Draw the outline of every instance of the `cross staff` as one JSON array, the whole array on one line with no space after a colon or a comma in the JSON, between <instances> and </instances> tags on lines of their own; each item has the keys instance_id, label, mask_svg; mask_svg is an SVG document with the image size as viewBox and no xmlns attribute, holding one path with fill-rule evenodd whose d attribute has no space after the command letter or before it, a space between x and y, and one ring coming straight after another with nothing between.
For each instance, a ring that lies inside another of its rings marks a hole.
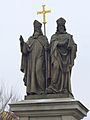
<instances>
[{"instance_id":1,"label":"cross staff","mask_svg":"<svg viewBox=\"0 0 90 120\"><path fill-rule=\"evenodd\" d=\"M46 13L50 13L52 11L50 10L46 10L45 7L47 5L42 5L43 10L36 13L39 14L43 14L43 18L44 30L44 34L46 37L46 26L45 26L47 22L46 21ZM48 74L48 53L47 52L49 51L45 50L45 57L46 69L46 89L47 91L47 86Z\"/></svg>"},{"instance_id":2,"label":"cross staff","mask_svg":"<svg viewBox=\"0 0 90 120\"><path fill-rule=\"evenodd\" d=\"M37 14L43 14L43 18L44 30L44 35L46 35L46 27L45 26L47 22L46 21L46 13L50 13L52 11L50 10L46 10L45 7L47 5L42 5L43 9L42 11L37 12Z\"/></svg>"}]
</instances>

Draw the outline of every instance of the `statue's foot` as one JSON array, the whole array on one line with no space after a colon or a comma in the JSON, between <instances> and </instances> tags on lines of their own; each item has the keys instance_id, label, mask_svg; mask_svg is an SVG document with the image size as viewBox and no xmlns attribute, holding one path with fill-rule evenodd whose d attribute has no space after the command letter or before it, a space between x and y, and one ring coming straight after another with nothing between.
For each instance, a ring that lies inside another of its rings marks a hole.
<instances>
[{"instance_id":1,"label":"statue's foot","mask_svg":"<svg viewBox=\"0 0 90 120\"><path fill-rule=\"evenodd\" d=\"M58 92L53 88L54 87L49 86L46 90L46 93L49 94L54 94Z\"/></svg>"},{"instance_id":2,"label":"statue's foot","mask_svg":"<svg viewBox=\"0 0 90 120\"><path fill-rule=\"evenodd\" d=\"M47 94L53 94L53 90L49 88L47 88L45 92Z\"/></svg>"},{"instance_id":3,"label":"statue's foot","mask_svg":"<svg viewBox=\"0 0 90 120\"><path fill-rule=\"evenodd\" d=\"M59 90L59 93L64 94L68 94L69 92L65 89L61 90Z\"/></svg>"},{"instance_id":4,"label":"statue's foot","mask_svg":"<svg viewBox=\"0 0 90 120\"><path fill-rule=\"evenodd\" d=\"M73 94L66 89L62 89L64 90L60 90L59 93L64 94L69 94L74 97Z\"/></svg>"},{"instance_id":5,"label":"statue's foot","mask_svg":"<svg viewBox=\"0 0 90 120\"><path fill-rule=\"evenodd\" d=\"M41 91L37 94L40 95L45 94L45 91Z\"/></svg>"}]
</instances>

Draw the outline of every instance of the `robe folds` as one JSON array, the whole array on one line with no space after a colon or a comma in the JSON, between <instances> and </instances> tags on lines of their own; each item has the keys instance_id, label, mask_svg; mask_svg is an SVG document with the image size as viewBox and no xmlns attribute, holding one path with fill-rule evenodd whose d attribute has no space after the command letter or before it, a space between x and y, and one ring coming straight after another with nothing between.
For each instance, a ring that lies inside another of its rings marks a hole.
<instances>
[{"instance_id":1,"label":"robe folds","mask_svg":"<svg viewBox=\"0 0 90 120\"><path fill-rule=\"evenodd\" d=\"M50 52L51 58L51 83L49 87L49 89L50 89L55 93L62 93L67 92L72 93L71 88L71 83L70 79L71 75L71 71L74 64L74 60L76 56L77 46L74 42L72 35L68 34L69 33L65 33L63 34L54 34L51 38L50 44L51 50L51 54Z\"/></svg>"},{"instance_id":2,"label":"robe folds","mask_svg":"<svg viewBox=\"0 0 90 120\"><path fill-rule=\"evenodd\" d=\"M45 90L45 73L46 69L45 62L45 52L47 49L49 45L48 41L46 37L42 35L38 36L37 38L33 36L30 37L27 42L24 42L21 46L22 57L21 64L21 70L24 74L24 83L27 88L27 93L30 94L43 94Z\"/></svg>"}]
</instances>

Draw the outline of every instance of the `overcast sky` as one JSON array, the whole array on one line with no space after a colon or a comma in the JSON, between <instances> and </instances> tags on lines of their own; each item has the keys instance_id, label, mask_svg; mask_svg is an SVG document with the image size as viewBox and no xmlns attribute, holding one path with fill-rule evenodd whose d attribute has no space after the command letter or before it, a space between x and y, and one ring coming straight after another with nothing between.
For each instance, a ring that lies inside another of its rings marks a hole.
<instances>
[{"instance_id":1,"label":"overcast sky","mask_svg":"<svg viewBox=\"0 0 90 120\"><path fill-rule=\"evenodd\" d=\"M33 21L36 19L42 22L42 16L36 14L38 10L39 11L43 9L42 8L43 0L0 0L0 78L1 84L3 80L6 84L8 89L12 86L14 87L17 94L25 94L25 88L22 81L23 75L20 71L20 67L21 57L19 42L19 36L22 35L26 42L27 38L32 35L33 31ZM90 108L90 92L89 94L90 88L90 12L90 0L46 0L46 7L47 9L51 9L52 12L47 14L47 36L50 42L50 39L51 35L55 33L56 29L56 21L59 17L63 17L67 20L66 24L67 32L73 35L74 41L77 43L78 47L77 57L75 60L75 66L74 64L71 80L72 84L72 88L75 99L81 101L89 110ZM90 114L88 114L87 118L84 118L84 120L90 120Z\"/></svg>"}]
</instances>

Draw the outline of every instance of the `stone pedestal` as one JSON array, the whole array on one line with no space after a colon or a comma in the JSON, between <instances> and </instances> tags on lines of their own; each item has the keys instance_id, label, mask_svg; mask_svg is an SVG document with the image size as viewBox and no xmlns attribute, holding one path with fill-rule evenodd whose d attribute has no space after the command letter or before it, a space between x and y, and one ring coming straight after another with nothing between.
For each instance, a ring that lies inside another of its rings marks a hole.
<instances>
[{"instance_id":1,"label":"stone pedestal","mask_svg":"<svg viewBox=\"0 0 90 120\"><path fill-rule=\"evenodd\" d=\"M88 110L82 103L71 98L56 98L40 99L41 98L37 99L24 100L17 103L10 104L11 109L16 115L20 117L20 120L80 120L87 115Z\"/></svg>"}]
</instances>

